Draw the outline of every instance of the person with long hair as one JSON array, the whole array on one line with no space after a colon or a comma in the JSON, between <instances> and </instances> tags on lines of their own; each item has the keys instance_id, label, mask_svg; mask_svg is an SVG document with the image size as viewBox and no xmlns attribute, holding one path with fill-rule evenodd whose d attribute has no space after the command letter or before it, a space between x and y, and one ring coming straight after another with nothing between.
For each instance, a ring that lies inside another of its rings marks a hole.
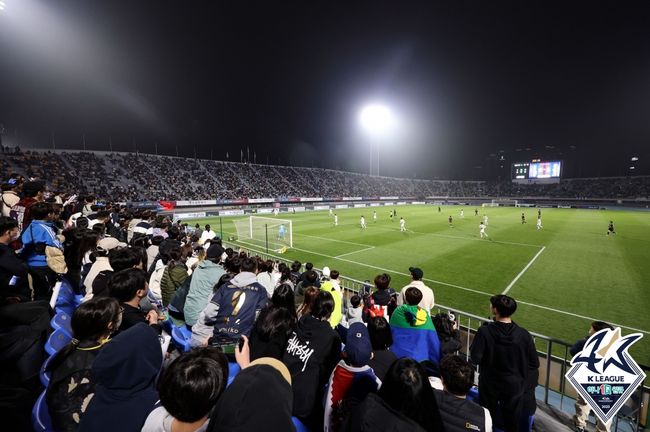
<instances>
[{"instance_id":1,"label":"person with long hair","mask_svg":"<svg viewBox=\"0 0 650 432\"><path fill-rule=\"evenodd\" d=\"M306 288L304 292L304 296L302 304L297 308L297 314L298 318L311 314L311 306L315 297L319 292L319 288L312 286Z\"/></svg>"},{"instance_id":2,"label":"person with long hair","mask_svg":"<svg viewBox=\"0 0 650 432\"><path fill-rule=\"evenodd\" d=\"M47 389L46 398L49 411L55 430L60 431L76 431L81 418L90 399L94 393L95 383L91 374L91 368L96 357L114 332L119 328L121 319L121 309L118 301L110 297L97 297L81 304L72 316L71 323L73 338L71 342L54 355L47 367L46 372L51 374L50 382Z\"/></svg>"},{"instance_id":3,"label":"person with long hair","mask_svg":"<svg viewBox=\"0 0 650 432\"><path fill-rule=\"evenodd\" d=\"M401 358L394 362L388 371L377 394L370 393L357 410L350 416L347 431L401 430L436 432L445 430L434 394L424 370L420 364L411 358Z\"/></svg>"},{"instance_id":4,"label":"person with long hair","mask_svg":"<svg viewBox=\"0 0 650 432\"><path fill-rule=\"evenodd\" d=\"M293 291L290 286L286 284L282 284L276 288L271 299L271 303L261 311L254 325L250 338L250 344L251 360L263 357L272 357L277 359L281 359L287 344L289 336L294 329L297 321L297 316L294 304L294 296Z\"/></svg>"},{"instance_id":5,"label":"person with long hair","mask_svg":"<svg viewBox=\"0 0 650 432\"><path fill-rule=\"evenodd\" d=\"M95 251L100 237L98 233L91 229L77 228L73 228L62 232L65 238L64 247L64 254L66 265L68 269L67 278L75 292L81 293L82 270L83 266L91 262L89 257L91 253Z\"/></svg>"},{"instance_id":6,"label":"person with long hair","mask_svg":"<svg viewBox=\"0 0 650 432\"><path fill-rule=\"evenodd\" d=\"M166 307L177 290L183 283L188 276L188 270L185 263L187 259L187 253L192 251L179 246L171 248L167 253L169 257L160 282L161 290L162 304Z\"/></svg>"}]
</instances>

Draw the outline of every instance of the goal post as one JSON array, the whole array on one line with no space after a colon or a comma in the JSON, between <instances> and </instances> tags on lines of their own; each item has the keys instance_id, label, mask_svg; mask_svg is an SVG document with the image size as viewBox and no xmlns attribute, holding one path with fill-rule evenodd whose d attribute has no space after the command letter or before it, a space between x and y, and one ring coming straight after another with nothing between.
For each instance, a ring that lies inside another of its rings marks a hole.
<instances>
[{"instance_id":1,"label":"goal post","mask_svg":"<svg viewBox=\"0 0 650 432\"><path fill-rule=\"evenodd\" d=\"M255 216L250 216L246 219L233 220L239 240L244 240L257 246L264 247L275 250L281 250L282 248L293 247L292 221L288 219L283 219Z\"/></svg>"},{"instance_id":2,"label":"goal post","mask_svg":"<svg viewBox=\"0 0 650 432\"><path fill-rule=\"evenodd\" d=\"M508 207L519 207L519 205L518 200L514 199L493 199L490 206L493 207L505 206Z\"/></svg>"}]
</instances>

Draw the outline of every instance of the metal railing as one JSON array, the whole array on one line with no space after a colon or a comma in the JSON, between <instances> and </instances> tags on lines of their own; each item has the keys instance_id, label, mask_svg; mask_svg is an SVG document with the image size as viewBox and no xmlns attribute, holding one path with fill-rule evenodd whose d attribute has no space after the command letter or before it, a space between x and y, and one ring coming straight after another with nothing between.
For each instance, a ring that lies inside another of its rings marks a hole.
<instances>
[{"instance_id":1,"label":"metal railing","mask_svg":"<svg viewBox=\"0 0 650 432\"><path fill-rule=\"evenodd\" d=\"M565 375L570 365L570 359L569 348L573 345L565 341L534 332L530 332L535 342L540 360L540 373L538 383L543 389L543 400L545 404L549 404L549 398L553 392L559 395L561 411L565 399L575 399L577 394L572 386L568 385ZM647 426L648 408L650 400L650 387L642 384L633 396L619 412L613 425L612 431L618 430L619 421L624 421L635 426L634 431L639 431L640 425ZM491 318L483 317L440 304L434 307L437 313L453 311L461 334L461 342L465 350L460 352L468 359L472 340L478 328L485 323L490 322ZM373 285L368 281L362 281L346 276L339 276L339 285L345 290L345 296L348 300L351 295L366 292ZM243 248L265 259L280 261L290 264L294 261L275 254L267 253L251 248ZM223 240L223 244L237 250L242 246ZM641 365L646 375L650 376L650 368Z\"/></svg>"}]
</instances>

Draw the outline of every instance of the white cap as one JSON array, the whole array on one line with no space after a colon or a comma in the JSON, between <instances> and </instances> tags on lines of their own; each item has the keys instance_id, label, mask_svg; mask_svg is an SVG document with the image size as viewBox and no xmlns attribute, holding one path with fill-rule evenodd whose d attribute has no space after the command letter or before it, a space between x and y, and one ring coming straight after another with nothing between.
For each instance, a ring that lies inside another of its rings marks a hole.
<instances>
[{"instance_id":1,"label":"white cap","mask_svg":"<svg viewBox=\"0 0 650 432\"><path fill-rule=\"evenodd\" d=\"M324 268L323 266L322 272L323 276L328 277L330 277L330 268L326 266Z\"/></svg>"}]
</instances>

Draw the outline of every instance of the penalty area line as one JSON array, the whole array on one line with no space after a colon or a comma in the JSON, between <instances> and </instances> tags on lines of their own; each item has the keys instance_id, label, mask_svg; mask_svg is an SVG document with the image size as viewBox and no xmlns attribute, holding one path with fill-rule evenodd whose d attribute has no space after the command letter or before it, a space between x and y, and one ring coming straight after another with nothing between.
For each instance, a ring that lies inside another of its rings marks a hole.
<instances>
[{"instance_id":1,"label":"penalty area line","mask_svg":"<svg viewBox=\"0 0 650 432\"><path fill-rule=\"evenodd\" d=\"M527 264L515 277L510 283L504 290L502 293L504 295L508 293L514 285L519 279L530 267L534 262L541 254L545 249L546 246L543 246L537 253Z\"/></svg>"},{"instance_id":2,"label":"penalty area line","mask_svg":"<svg viewBox=\"0 0 650 432\"><path fill-rule=\"evenodd\" d=\"M342 257L358 253L370 250L375 249L375 246L371 246L369 247L342 254L334 257L336 259L338 259Z\"/></svg>"},{"instance_id":3,"label":"penalty area line","mask_svg":"<svg viewBox=\"0 0 650 432\"><path fill-rule=\"evenodd\" d=\"M320 253L303 249L293 248L294 249L321 256L351 263L370 268L410 277L410 274L405 273L367 264L346 259L338 258ZM518 300L517 302L524 305L578 318L590 321L597 321L597 318L586 316L541 305ZM458 289L486 296L492 296L492 294L457 285L431 279L423 278L425 281ZM615 323L612 323L612 325L634 331L640 332L646 334L650 334L650 332L645 330L640 329ZM263 248L258 245L239 240L238 243L250 245L252 250L257 252L264 253ZM280 259L284 257L272 254L267 255ZM542 252L540 251L536 256Z\"/></svg>"}]
</instances>

